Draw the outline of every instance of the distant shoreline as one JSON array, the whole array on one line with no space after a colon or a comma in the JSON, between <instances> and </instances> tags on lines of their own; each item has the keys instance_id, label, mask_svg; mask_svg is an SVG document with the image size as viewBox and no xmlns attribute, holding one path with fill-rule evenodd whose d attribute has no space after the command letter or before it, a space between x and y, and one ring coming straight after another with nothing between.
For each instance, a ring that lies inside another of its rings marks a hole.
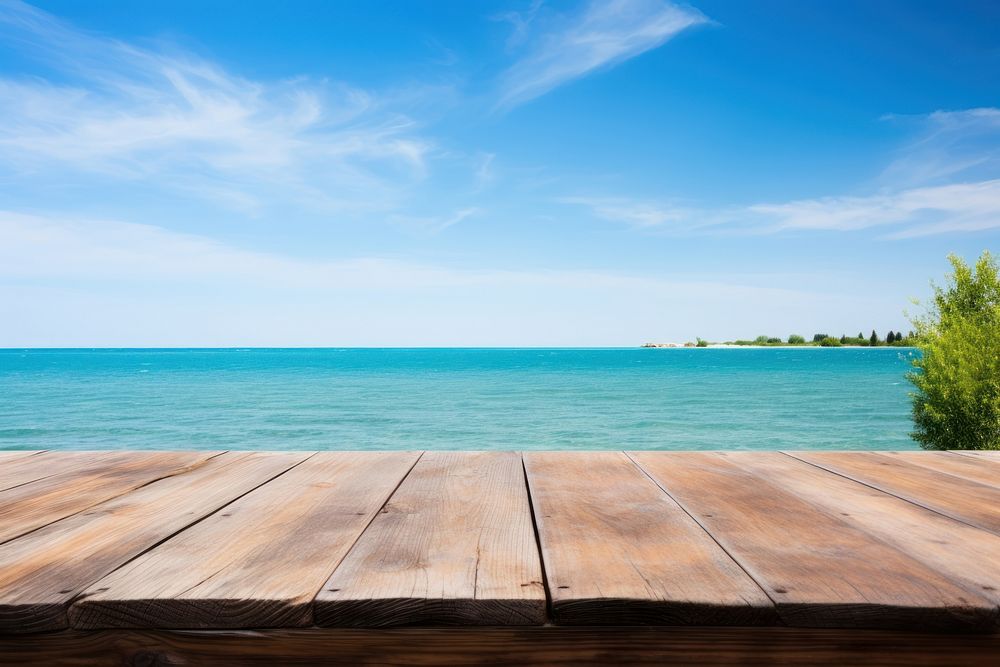
<instances>
[{"instance_id":1,"label":"distant shoreline","mask_svg":"<svg viewBox=\"0 0 1000 667\"><path fill-rule=\"evenodd\" d=\"M876 349L880 348L897 349L915 349L914 345L855 345L843 344L836 346L825 346L817 344L780 345L776 344L752 345L741 345L725 343L711 343L700 347L695 344L687 343L646 343L640 346L641 349Z\"/></svg>"}]
</instances>

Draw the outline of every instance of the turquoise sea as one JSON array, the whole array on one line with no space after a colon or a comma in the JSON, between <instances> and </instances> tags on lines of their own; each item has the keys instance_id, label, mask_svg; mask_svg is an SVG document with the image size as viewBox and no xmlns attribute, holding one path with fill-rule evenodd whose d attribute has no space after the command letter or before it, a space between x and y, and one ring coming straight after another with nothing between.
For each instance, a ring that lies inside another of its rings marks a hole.
<instances>
[{"instance_id":1,"label":"turquoise sea","mask_svg":"<svg viewBox=\"0 0 1000 667\"><path fill-rule=\"evenodd\" d=\"M0 350L0 449L180 448L279 449L714 449L916 449L910 437L909 386L904 376L916 351L907 348L845 349L214 349Z\"/></svg>"}]
</instances>

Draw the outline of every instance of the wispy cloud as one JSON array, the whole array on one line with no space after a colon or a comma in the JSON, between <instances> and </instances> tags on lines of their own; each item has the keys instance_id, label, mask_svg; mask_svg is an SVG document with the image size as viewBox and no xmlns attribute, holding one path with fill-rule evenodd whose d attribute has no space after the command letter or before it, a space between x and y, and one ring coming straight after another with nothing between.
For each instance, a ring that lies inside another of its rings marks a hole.
<instances>
[{"instance_id":1,"label":"wispy cloud","mask_svg":"<svg viewBox=\"0 0 1000 667\"><path fill-rule=\"evenodd\" d=\"M868 194L842 195L714 208L621 197L561 197L557 202L586 207L594 217L638 228L653 228L673 234L770 234L794 230L857 231L878 227L885 238L897 239L951 233L967 233L1000 228L1000 109L981 108L962 111L937 112L915 119L922 125L917 137L899 150L887 170L893 185L884 184Z\"/></svg>"},{"instance_id":2,"label":"wispy cloud","mask_svg":"<svg viewBox=\"0 0 1000 667\"><path fill-rule=\"evenodd\" d=\"M959 179L969 181L1000 176L1000 109L985 107L962 110L939 111L919 116L887 115L884 120L905 126L916 126L916 136L898 150L880 177L885 186L906 187L941 184Z\"/></svg>"},{"instance_id":3,"label":"wispy cloud","mask_svg":"<svg viewBox=\"0 0 1000 667\"><path fill-rule=\"evenodd\" d=\"M417 216L393 215L389 217L389 222L408 228L418 230L424 233L433 234L441 232L448 228L458 224L473 216L481 214L482 210L476 207L466 207L446 216Z\"/></svg>"},{"instance_id":4,"label":"wispy cloud","mask_svg":"<svg viewBox=\"0 0 1000 667\"><path fill-rule=\"evenodd\" d=\"M903 238L953 232L968 232L1000 228L1000 179L980 182L955 184L912 189L863 197L832 197L795 201L779 204L761 204L748 207L746 211L759 219L758 229L762 231L776 231L792 229L850 231L884 226L889 227L889 238Z\"/></svg>"},{"instance_id":5,"label":"wispy cloud","mask_svg":"<svg viewBox=\"0 0 1000 667\"><path fill-rule=\"evenodd\" d=\"M581 206L587 208L595 216L609 221L621 223L638 228L647 228L668 225L682 225L687 226L692 218L692 210L661 203L617 198L583 197L563 197L556 200L561 203Z\"/></svg>"},{"instance_id":6,"label":"wispy cloud","mask_svg":"<svg viewBox=\"0 0 1000 667\"><path fill-rule=\"evenodd\" d=\"M375 94L342 84L311 80L253 81L231 74L215 64L194 56L144 48L80 31L39 10L15 1L0 5L0 36L30 56L40 59L54 74L51 78L0 76L0 162L15 170L38 172L55 166L124 179L155 179L157 184L249 211L270 204L306 203L327 210L384 209L404 185L425 179L434 142L420 136L416 122L404 114L386 109Z\"/></svg>"},{"instance_id":7,"label":"wispy cloud","mask_svg":"<svg viewBox=\"0 0 1000 667\"><path fill-rule=\"evenodd\" d=\"M561 85L603 68L611 67L659 46L685 29L709 21L702 13L692 8L661 0L592 0L584 9L576 14L555 19L544 29L531 34L530 27L537 27L537 20L530 26L520 15L516 15L515 27L516 43L524 42L525 55L501 75L501 89L497 108L508 109L540 96Z\"/></svg>"},{"instance_id":8,"label":"wispy cloud","mask_svg":"<svg viewBox=\"0 0 1000 667\"><path fill-rule=\"evenodd\" d=\"M949 233L971 232L1000 228L1000 179L979 182L915 188L866 196L835 196L720 208L677 207L660 202L614 198L564 197L556 201L586 207L594 217L638 228L654 229L667 233L683 235L700 234L770 234L789 231L855 231L883 227L885 237L895 239Z\"/></svg>"},{"instance_id":9,"label":"wispy cloud","mask_svg":"<svg viewBox=\"0 0 1000 667\"><path fill-rule=\"evenodd\" d=\"M644 339L686 340L698 335L725 335L734 319L752 330L787 329L805 316L822 322L825 313L848 307L884 314L886 304L847 294L818 293L742 283L717 276L676 278L584 269L565 270L461 268L378 257L311 259L243 249L202 234L183 234L152 225L38 214L0 213L0 321L0 346L46 345L111 346L162 345L632 345ZM674 314L698 311L697 321ZM774 317L789 312L788 321Z\"/></svg>"}]
</instances>

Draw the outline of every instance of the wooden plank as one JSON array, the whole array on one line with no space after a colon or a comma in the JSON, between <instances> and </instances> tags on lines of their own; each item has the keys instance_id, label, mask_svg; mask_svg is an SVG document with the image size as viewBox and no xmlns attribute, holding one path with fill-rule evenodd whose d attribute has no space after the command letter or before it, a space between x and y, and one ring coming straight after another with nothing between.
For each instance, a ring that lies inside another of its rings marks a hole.
<instances>
[{"instance_id":1,"label":"wooden plank","mask_svg":"<svg viewBox=\"0 0 1000 667\"><path fill-rule=\"evenodd\" d=\"M980 483L906 462L896 457L870 452L802 452L789 452L797 458L869 485L951 517L995 533L1000 533L1000 488Z\"/></svg>"},{"instance_id":2,"label":"wooden plank","mask_svg":"<svg viewBox=\"0 0 1000 667\"><path fill-rule=\"evenodd\" d=\"M52 475L0 492L0 544L57 520L84 510L98 503L123 494L157 479L184 472L204 463L220 452L116 452L80 462L76 469Z\"/></svg>"},{"instance_id":3,"label":"wooden plank","mask_svg":"<svg viewBox=\"0 0 1000 667\"><path fill-rule=\"evenodd\" d=\"M318 594L314 605L318 625L381 626L424 623L433 624L515 625L544 623L546 598L520 454L509 452L427 452Z\"/></svg>"},{"instance_id":4,"label":"wooden plank","mask_svg":"<svg viewBox=\"0 0 1000 667\"><path fill-rule=\"evenodd\" d=\"M17 460L27 458L38 454L45 450L4 450L0 452L0 465L5 465Z\"/></svg>"},{"instance_id":5,"label":"wooden plank","mask_svg":"<svg viewBox=\"0 0 1000 667\"><path fill-rule=\"evenodd\" d=\"M0 491L8 489L58 474L68 473L79 470L85 467L98 467L103 465L106 460L117 452L103 451L68 451L64 452L44 452L32 457L14 460L0 467Z\"/></svg>"},{"instance_id":6,"label":"wooden plank","mask_svg":"<svg viewBox=\"0 0 1000 667\"><path fill-rule=\"evenodd\" d=\"M926 451L908 452L887 452L878 452L886 457L892 457L910 464L916 465L995 487L1000 487L1000 460L994 461L987 458L964 457L956 455L950 452Z\"/></svg>"},{"instance_id":7,"label":"wooden plank","mask_svg":"<svg viewBox=\"0 0 1000 667\"><path fill-rule=\"evenodd\" d=\"M990 460L996 462L1000 462L1000 450L948 450L948 453L982 459Z\"/></svg>"},{"instance_id":8,"label":"wooden plank","mask_svg":"<svg viewBox=\"0 0 1000 667\"><path fill-rule=\"evenodd\" d=\"M879 631L754 627L509 627L505 628L401 628L379 629L326 628L225 631L68 631L0 639L0 662L12 665L44 665L51 667L150 665L274 666L279 665L402 665L434 667L481 665L516 667L535 665L571 667L610 665L795 665L803 667L856 665L906 667L938 667L942 666L995 667L1000 647L1000 635L935 634Z\"/></svg>"},{"instance_id":9,"label":"wooden plank","mask_svg":"<svg viewBox=\"0 0 1000 667\"><path fill-rule=\"evenodd\" d=\"M989 630L995 625L996 607L992 602L957 585L947 577L873 536L841 516L822 510L763 475L755 475L732 462L730 455L718 453L638 452L631 456L704 526L776 602L778 613L788 626L890 628L933 630Z\"/></svg>"},{"instance_id":10,"label":"wooden plank","mask_svg":"<svg viewBox=\"0 0 1000 667\"><path fill-rule=\"evenodd\" d=\"M747 625L773 623L777 620L771 601L710 536L621 452L533 452L523 454L552 603L553 621L563 624L622 624Z\"/></svg>"},{"instance_id":11,"label":"wooden plank","mask_svg":"<svg viewBox=\"0 0 1000 667\"><path fill-rule=\"evenodd\" d=\"M808 502L863 528L867 531L948 577L959 585L1000 605L1000 536L952 519L881 491L829 472L779 452L727 452L727 460L756 475L771 480Z\"/></svg>"},{"instance_id":12,"label":"wooden plank","mask_svg":"<svg viewBox=\"0 0 1000 667\"><path fill-rule=\"evenodd\" d=\"M305 459L310 454L227 453L214 458L192 471L163 479L54 523L0 546L0 632L17 633L62 629L68 626L66 612L69 602L91 583L170 536Z\"/></svg>"},{"instance_id":13,"label":"wooden plank","mask_svg":"<svg viewBox=\"0 0 1000 667\"><path fill-rule=\"evenodd\" d=\"M311 602L313 597L416 461L418 454L411 452L324 452L317 455L93 584L69 610L72 627L226 628L300 626L312 623Z\"/></svg>"}]
</instances>

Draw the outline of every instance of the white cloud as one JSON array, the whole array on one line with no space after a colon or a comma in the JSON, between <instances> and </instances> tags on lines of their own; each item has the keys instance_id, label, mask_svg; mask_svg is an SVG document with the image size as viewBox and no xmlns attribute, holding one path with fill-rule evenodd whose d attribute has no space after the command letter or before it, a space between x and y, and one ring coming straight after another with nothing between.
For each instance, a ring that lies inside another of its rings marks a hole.
<instances>
[{"instance_id":1,"label":"white cloud","mask_svg":"<svg viewBox=\"0 0 1000 667\"><path fill-rule=\"evenodd\" d=\"M912 189L864 197L830 197L777 204L762 204L749 207L747 212L761 216L764 224L773 230L794 229L818 229L848 231L880 226L893 226L890 237L900 238L952 232L976 231L1000 227L1000 179L981 182L956 184Z\"/></svg>"},{"instance_id":2,"label":"white cloud","mask_svg":"<svg viewBox=\"0 0 1000 667\"><path fill-rule=\"evenodd\" d=\"M309 260L238 248L201 235L181 234L151 225L0 212L0 322L0 346L290 345L634 345L649 340L689 340L696 335L720 337L743 334L731 330L734 320L750 331L788 329L805 321L824 322L831 312L850 312L857 317L884 313L888 303L846 294L830 294L743 284L722 279L674 278L588 270L467 269L373 257Z\"/></svg>"},{"instance_id":3,"label":"white cloud","mask_svg":"<svg viewBox=\"0 0 1000 667\"><path fill-rule=\"evenodd\" d=\"M885 228L887 238L906 238L947 233L971 232L1000 228L1000 179L987 181L917 188L864 196L835 196L714 209L672 206L662 203L621 198L566 197L556 200L564 203L584 206L596 217L638 228L651 228L674 234L768 234L797 230L855 231L873 228Z\"/></svg>"},{"instance_id":4,"label":"white cloud","mask_svg":"<svg viewBox=\"0 0 1000 667\"><path fill-rule=\"evenodd\" d=\"M434 217L426 216L422 217L418 216L393 215L389 217L389 221L395 224L432 234L441 232L448 228L458 224L471 217L479 214L483 211L476 207L467 207L456 211L450 215Z\"/></svg>"},{"instance_id":5,"label":"white cloud","mask_svg":"<svg viewBox=\"0 0 1000 667\"><path fill-rule=\"evenodd\" d=\"M582 206L590 210L592 214L600 218L638 228L656 227L666 225L687 227L692 217L692 210L655 202L631 200L619 198L579 197L564 197L557 200L562 203Z\"/></svg>"},{"instance_id":6,"label":"white cloud","mask_svg":"<svg viewBox=\"0 0 1000 667\"><path fill-rule=\"evenodd\" d=\"M871 194L832 196L714 208L617 197L562 197L559 202L587 207L593 216L638 228L655 228L669 233L766 234L795 230L856 231L879 227L886 238L898 239L949 233L974 232L1000 228L1000 108L980 108L961 111L938 111L918 118L921 128L917 138L901 148L883 176L894 185L884 185Z\"/></svg>"},{"instance_id":7,"label":"white cloud","mask_svg":"<svg viewBox=\"0 0 1000 667\"><path fill-rule=\"evenodd\" d=\"M418 135L415 121L383 107L375 95L341 84L310 80L252 81L232 74L211 63L187 54L167 54L78 31L41 11L17 2L0 5L0 36L42 61L56 74L49 78L0 76L0 164L37 174L58 167L128 179L144 179L249 212L268 205L302 204L329 211L389 208L404 186L425 179L434 143Z\"/></svg>"},{"instance_id":8,"label":"white cloud","mask_svg":"<svg viewBox=\"0 0 1000 667\"><path fill-rule=\"evenodd\" d=\"M884 185L898 188L941 184L957 180L974 181L997 177L1000 173L1000 109L987 107L950 111L939 110L923 116L904 116L888 115L885 119L901 126L917 126L916 136L896 152L892 161L882 173L881 180Z\"/></svg>"},{"instance_id":9,"label":"white cloud","mask_svg":"<svg viewBox=\"0 0 1000 667\"><path fill-rule=\"evenodd\" d=\"M526 54L503 74L498 108L510 108L540 96L559 86L599 69L613 66L657 47L687 28L708 22L707 18L695 9L660 0L592 0L583 10L572 16L565 17L529 38L523 35L530 28L523 18L515 24L517 41L526 41Z\"/></svg>"}]
</instances>

